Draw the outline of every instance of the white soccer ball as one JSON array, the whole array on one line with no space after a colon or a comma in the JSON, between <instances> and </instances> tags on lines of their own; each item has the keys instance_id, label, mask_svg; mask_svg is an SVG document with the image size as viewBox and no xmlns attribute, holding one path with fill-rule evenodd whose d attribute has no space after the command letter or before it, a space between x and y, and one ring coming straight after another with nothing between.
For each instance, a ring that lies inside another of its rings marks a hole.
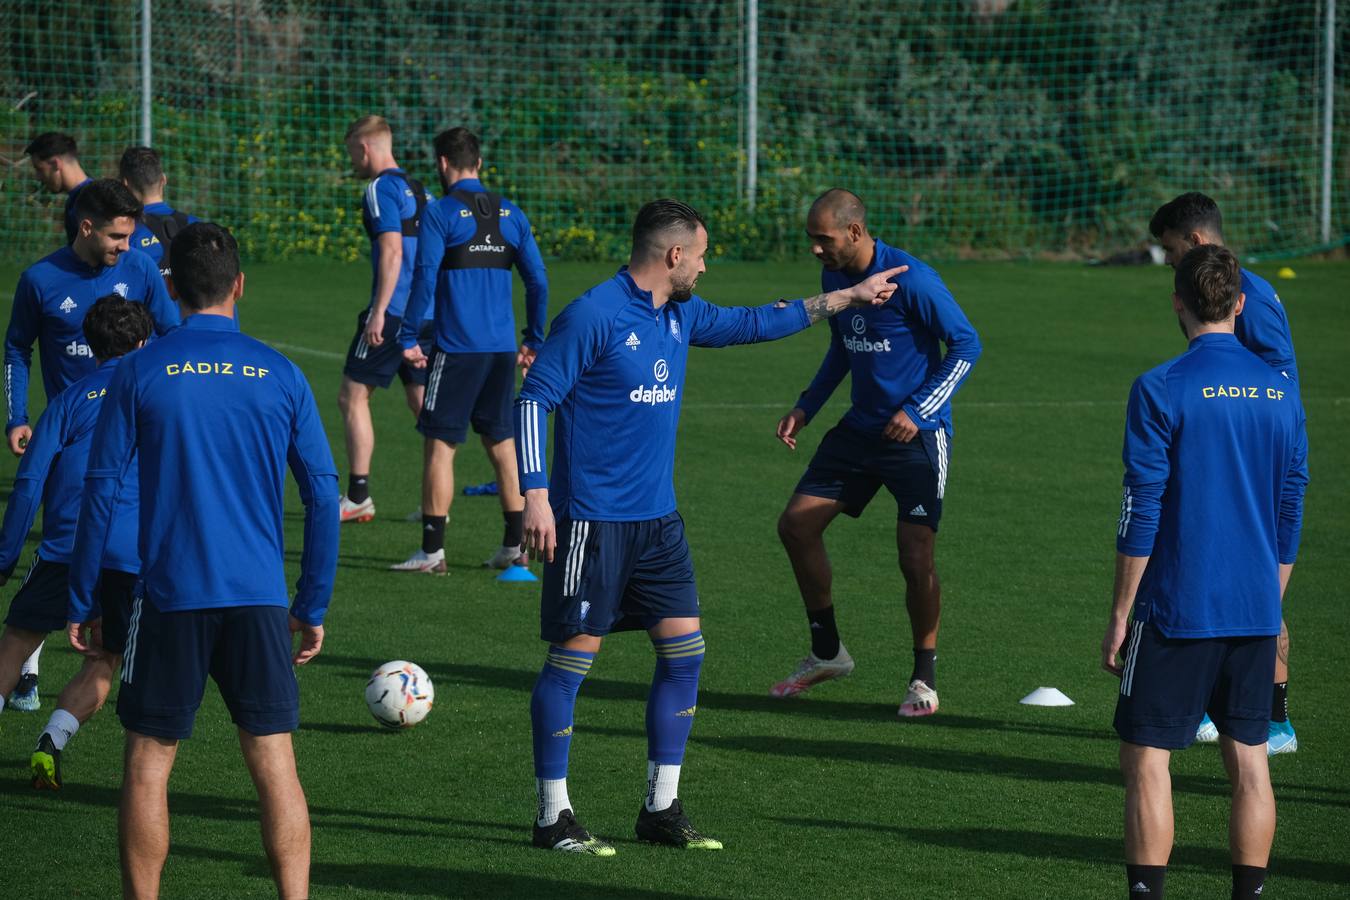
<instances>
[{"instance_id":1,"label":"white soccer ball","mask_svg":"<svg viewBox=\"0 0 1350 900\"><path fill-rule=\"evenodd\" d=\"M365 698L371 714L381 725L391 729L410 728L423 720L432 709L434 694L433 685L428 675L419 665L403 660L395 660L378 667L372 674L365 688Z\"/></svg>"}]
</instances>

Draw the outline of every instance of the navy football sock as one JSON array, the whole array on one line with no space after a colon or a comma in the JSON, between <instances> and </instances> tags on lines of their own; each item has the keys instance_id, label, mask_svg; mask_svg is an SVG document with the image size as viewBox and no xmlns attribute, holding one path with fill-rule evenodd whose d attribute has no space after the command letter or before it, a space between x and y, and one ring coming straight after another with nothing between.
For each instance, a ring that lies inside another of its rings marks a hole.
<instances>
[{"instance_id":1,"label":"navy football sock","mask_svg":"<svg viewBox=\"0 0 1350 900\"><path fill-rule=\"evenodd\" d=\"M540 779L561 779L566 777L573 724L573 714L577 693L593 662L595 654L552 646L533 690L530 707L536 777Z\"/></svg>"},{"instance_id":2,"label":"navy football sock","mask_svg":"<svg viewBox=\"0 0 1350 900\"><path fill-rule=\"evenodd\" d=\"M1126 870L1128 885L1127 897L1131 900L1161 900L1164 896L1164 886L1167 866L1150 866L1126 864Z\"/></svg>"},{"instance_id":3,"label":"navy football sock","mask_svg":"<svg viewBox=\"0 0 1350 900\"><path fill-rule=\"evenodd\" d=\"M914 667L910 680L922 680L931 688L936 689L935 676L935 667L937 655L935 648L925 649L915 648L914 653Z\"/></svg>"},{"instance_id":4,"label":"navy football sock","mask_svg":"<svg viewBox=\"0 0 1350 900\"><path fill-rule=\"evenodd\" d=\"M504 535L502 542L502 547L517 547L521 545L523 540L523 511L516 511L512 512L502 512L505 524Z\"/></svg>"},{"instance_id":5,"label":"navy football sock","mask_svg":"<svg viewBox=\"0 0 1350 900\"><path fill-rule=\"evenodd\" d=\"M840 648L840 639L836 625L833 605L820 610L806 610L810 629L813 656L823 660L831 660L837 658Z\"/></svg>"},{"instance_id":6,"label":"navy football sock","mask_svg":"<svg viewBox=\"0 0 1350 900\"><path fill-rule=\"evenodd\" d=\"M359 504L364 503L369 497L369 475L365 475L349 474L349 484L347 493L347 497L352 503Z\"/></svg>"},{"instance_id":7,"label":"navy football sock","mask_svg":"<svg viewBox=\"0 0 1350 900\"><path fill-rule=\"evenodd\" d=\"M1267 869L1260 867L1232 864L1232 883L1231 896L1232 900L1259 900L1262 895Z\"/></svg>"},{"instance_id":8,"label":"navy football sock","mask_svg":"<svg viewBox=\"0 0 1350 900\"><path fill-rule=\"evenodd\" d=\"M446 523L444 516L434 516L422 515L422 551L428 555L433 554L443 549Z\"/></svg>"},{"instance_id":9,"label":"navy football sock","mask_svg":"<svg viewBox=\"0 0 1350 900\"><path fill-rule=\"evenodd\" d=\"M1288 681L1274 684L1273 688L1271 721L1283 723L1288 720Z\"/></svg>"}]
</instances>

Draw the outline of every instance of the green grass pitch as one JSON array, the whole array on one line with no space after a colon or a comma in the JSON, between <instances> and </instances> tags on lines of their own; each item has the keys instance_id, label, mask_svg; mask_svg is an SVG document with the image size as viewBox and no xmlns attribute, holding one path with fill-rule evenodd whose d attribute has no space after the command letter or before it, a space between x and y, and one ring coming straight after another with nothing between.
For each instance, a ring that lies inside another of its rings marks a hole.
<instances>
[{"instance_id":1,"label":"green grass pitch","mask_svg":"<svg viewBox=\"0 0 1350 900\"><path fill-rule=\"evenodd\" d=\"M678 452L677 488L698 572L709 649L681 793L698 826L726 841L725 853L700 855L637 844L631 833L645 778L644 702L653 658L641 635L610 639L579 696L570 788L584 823L619 847L615 860L577 859L529 848L533 801L527 698L545 650L537 638L537 587L499 584L477 566L499 542L497 500L457 497L447 538L448 578L385 572L418 546L418 528L402 520L418 503L421 450L400 395L375 396L378 442L371 488L380 513L372 524L346 526L324 653L300 673L304 722L295 743L314 822L314 897L1104 897L1121 893L1122 793L1110 723L1117 681L1098 670L1098 647L1109 599L1124 403L1132 378L1185 346L1169 307L1170 271L1031 264L951 264L941 269L981 335L985 353L956 401L953 461L937 559L946 594L939 665L942 712L928 721L895 719L910 660L891 505L883 495L859 522L841 520L829 534L841 633L859 665L853 677L787 702L766 695L807 649L804 615L773 524L820 436L846 406L845 386L792 454L773 439L774 424L813 375L826 343L823 327L764 347L693 351ZM1272 762L1279 814L1269 894L1289 898L1343 897L1350 881L1350 766L1344 578L1350 541L1350 404L1345 353L1350 344L1346 265L1303 262L1294 281L1278 281L1295 330L1311 432L1312 472L1302 550L1286 603L1292 632L1292 710L1302 749ZM69 745L60 794L36 794L27 787L27 756L61 686L79 662L57 636L43 658L42 713L0 715L0 819L5 823L0 895L15 897L110 897L118 891L116 812L122 733L111 707L96 716ZM256 826L254 799L224 707L211 687L192 739L183 745L170 790L174 841L163 881L165 897L264 897L273 894ZM342 360L369 278L365 267L302 263L250 268L242 315L246 330L289 351L313 382L345 480L337 391ZM1201 745L1174 756L1177 831L1169 885L1177 897L1227 895L1226 785L1216 749ZM394 657L418 661L436 681L437 705L427 721L406 734L381 731L366 712L361 689L371 668ZM713 264L699 290L714 301L734 305L814 292L818 270L806 260L796 265ZM608 267L556 265L552 270L552 311L609 272ZM1040 685L1058 686L1077 702L1061 710L1018 706L1018 699ZM463 447L456 472L461 486L491 477L481 449ZM288 512L291 569L299 558L299 501ZM15 467L6 454L0 472L6 490Z\"/></svg>"}]
</instances>

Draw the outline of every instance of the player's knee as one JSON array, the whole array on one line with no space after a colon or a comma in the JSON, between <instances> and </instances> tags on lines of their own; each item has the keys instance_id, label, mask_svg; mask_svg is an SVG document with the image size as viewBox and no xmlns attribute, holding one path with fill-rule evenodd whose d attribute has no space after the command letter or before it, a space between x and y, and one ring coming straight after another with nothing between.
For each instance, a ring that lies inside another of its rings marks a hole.
<instances>
[{"instance_id":1,"label":"player's knee","mask_svg":"<svg viewBox=\"0 0 1350 900\"><path fill-rule=\"evenodd\" d=\"M900 547L898 556L900 569L907 580L928 580L935 574L935 565L933 551L933 546L931 542L924 542L915 544L911 543Z\"/></svg>"},{"instance_id":2,"label":"player's knee","mask_svg":"<svg viewBox=\"0 0 1350 900\"><path fill-rule=\"evenodd\" d=\"M789 508L785 510L780 516L777 523L777 531L781 541L789 547L798 547L812 540L816 536L816 531L807 518Z\"/></svg>"}]
</instances>

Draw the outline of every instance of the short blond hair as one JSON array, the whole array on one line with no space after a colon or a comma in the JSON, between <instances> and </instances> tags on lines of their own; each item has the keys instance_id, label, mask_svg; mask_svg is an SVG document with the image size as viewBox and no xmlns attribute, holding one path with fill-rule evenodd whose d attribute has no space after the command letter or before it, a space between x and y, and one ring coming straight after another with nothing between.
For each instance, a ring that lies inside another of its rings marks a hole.
<instances>
[{"instance_id":1,"label":"short blond hair","mask_svg":"<svg viewBox=\"0 0 1350 900\"><path fill-rule=\"evenodd\" d=\"M392 131L386 119L378 115L366 115L355 120L348 129L344 137L344 141L350 141L355 138L372 137L378 136L391 137Z\"/></svg>"}]
</instances>

